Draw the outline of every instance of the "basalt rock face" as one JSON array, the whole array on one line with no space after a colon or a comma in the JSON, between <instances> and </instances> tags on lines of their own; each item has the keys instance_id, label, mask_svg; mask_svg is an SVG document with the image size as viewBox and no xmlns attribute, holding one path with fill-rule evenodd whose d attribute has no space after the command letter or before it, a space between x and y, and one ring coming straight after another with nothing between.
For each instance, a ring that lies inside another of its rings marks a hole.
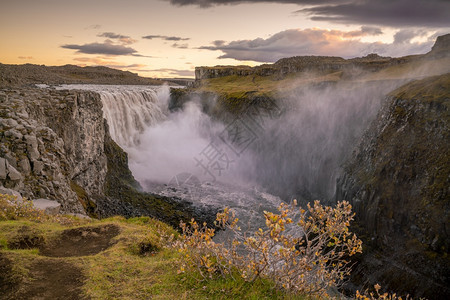
<instances>
[{"instance_id":1,"label":"basalt rock face","mask_svg":"<svg viewBox=\"0 0 450 300\"><path fill-rule=\"evenodd\" d=\"M363 240L365 245L364 253L351 280L358 286L367 287L379 282L385 288L416 297L425 297L429 299L450 299L450 261L449 257L450 237L450 73L410 83L391 93L376 120L367 131L351 159L345 166L345 172L338 182L337 187L336 200L350 200L356 214L354 229Z\"/></svg>"},{"instance_id":2,"label":"basalt rock face","mask_svg":"<svg viewBox=\"0 0 450 300\"><path fill-rule=\"evenodd\" d=\"M443 57L449 56L450 48L450 34L448 34L441 36L437 37L436 42L432 48L432 50L426 55L428 56Z\"/></svg>"},{"instance_id":3,"label":"basalt rock face","mask_svg":"<svg viewBox=\"0 0 450 300\"><path fill-rule=\"evenodd\" d=\"M73 186L82 186L85 191L90 194L101 194L107 169L106 164L106 157L103 150L105 132L99 95L88 92L76 92L36 89L21 89L19 90L5 90L1 91L0 134L1 145L0 154L0 161L6 161L6 165L9 172L8 176L0 176L0 184L13 189L30 199L43 198L56 200L60 202L64 211L78 213L84 212L83 205L88 205L80 200Z\"/></svg>"}]
</instances>

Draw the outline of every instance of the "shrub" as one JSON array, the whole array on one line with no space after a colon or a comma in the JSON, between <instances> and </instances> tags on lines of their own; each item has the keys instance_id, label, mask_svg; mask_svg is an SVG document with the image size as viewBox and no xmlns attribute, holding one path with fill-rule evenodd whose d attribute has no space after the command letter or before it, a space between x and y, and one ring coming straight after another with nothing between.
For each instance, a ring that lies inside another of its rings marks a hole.
<instances>
[{"instance_id":1,"label":"shrub","mask_svg":"<svg viewBox=\"0 0 450 300\"><path fill-rule=\"evenodd\" d=\"M404 298L398 296L394 293L395 294L385 293L380 293L381 287L381 286L377 284L374 286L375 292L371 292L365 291L362 295L358 290L356 293L355 299L360 300L401 300L403 299L408 300L413 299L408 295Z\"/></svg>"},{"instance_id":2,"label":"shrub","mask_svg":"<svg viewBox=\"0 0 450 300\"><path fill-rule=\"evenodd\" d=\"M22 218L37 222L42 222L49 221L58 223L62 225L72 225L88 223L90 221L87 219L81 219L74 216L62 215L47 215L44 211L33 206L33 202L24 198L23 200L18 200L16 196L0 194L0 221L9 220L17 220Z\"/></svg>"},{"instance_id":3,"label":"shrub","mask_svg":"<svg viewBox=\"0 0 450 300\"><path fill-rule=\"evenodd\" d=\"M326 295L327 288L341 285L351 269L347 258L361 251L361 241L354 234L350 233L348 228L354 215L351 211L351 205L345 201L338 203L335 208L320 205L319 201L315 201L313 205L308 205L306 210L302 209L297 210L295 201L291 206L283 204L278 208L279 213L264 212L266 230L261 229L250 235L242 233L238 225L238 220L232 211L227 208L221 213L217 214L216 226L233 232L232 238L224 243L217 243L212 240L215 231L204 224L200 226L193 220L188 224L181 223L183 234L180 241L177 245L183 256L181 263L180 273L189 268L191 274L199 274L198 280L206 280L218 276L230 276L237 273L247 281L252 282L259 278L267 278L273 281L277 287L285 289L292 293L316 295ZM286 232L287 226L292 226L291 234Z\"/></svg>"},{"instance_id":4,"label":"shrub","mask_svg":"<svg viewBox=\"0 0 450 300\"><path fill-rule=\"evenodd\" d=\"M16 220L20 218L38 219L44 216L43 211L35 209L33 206L33 202L25 199L23 200L18 200L16 196L0 194L0 220Z\"/></svg>"}]
</instances>

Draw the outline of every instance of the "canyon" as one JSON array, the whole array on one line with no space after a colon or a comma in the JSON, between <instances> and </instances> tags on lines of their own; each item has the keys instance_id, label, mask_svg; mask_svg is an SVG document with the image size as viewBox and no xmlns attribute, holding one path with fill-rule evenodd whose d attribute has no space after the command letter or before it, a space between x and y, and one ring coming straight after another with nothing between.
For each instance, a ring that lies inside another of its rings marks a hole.
<instances>
[{"instance_id":1,"label":"canyon","mask_svg":"<svg viewBox=\"0 0 450 300\"><path fill-rule=\"evenodd\" d=\"M438 37L432 50L428 54L399 58L389 58L373 55L347 60L335 57L298 57L282 59L274 64L255 67L197 67L195 84L188 88L161 86L153 88L128 86L115 90L107 86L86 87L59 85L78 83L103 84L114 76L110 83L156 85L151 81L118 71L104 70L87 80L92 72L76 68L78 80L55 74L56 67L0 65L0 192L13 194L33 200L44 199L59 202L62 212L101 218L116 215L128 217L151 216L177 227L180 220L187 221L192 217L212 226L215 214L225 204L239 210L246 220L259 224L250 211L274 210L281 201L288 202L295 198L303 205L316 199L331 205L340 200L349 200L356 214L353 229L364 242L364 250L346 288L350 291L367 288L379 282L387 290L432 299L447 299L450 295L449 231L450 129L450 35ZM218 151L222 168L202 169L199 162L207 149ZM41 81L34 70L47 74Z\"/></svg>"}]
</instances>

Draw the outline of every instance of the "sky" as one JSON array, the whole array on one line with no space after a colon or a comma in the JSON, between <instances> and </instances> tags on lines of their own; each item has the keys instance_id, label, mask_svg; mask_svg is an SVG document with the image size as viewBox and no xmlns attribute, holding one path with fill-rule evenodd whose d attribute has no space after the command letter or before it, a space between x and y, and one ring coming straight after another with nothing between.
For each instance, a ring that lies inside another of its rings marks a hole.
<instances>
[{"instance_id":1,"label":"sky","mask_svg":"<svg viewBox=\"0 0 450 300\"><path fill-rule=\"evenodd\" d=\"M285 57L308 55L338 56L346 58L359 57L372 53L395 57L429 52L438 35L450 33L450 0L444 0L204 0L0 0L0 64L31 64L95 66L101 65L128 71L147 77L169 78L180 77L193 77L195 66L234 65L256 65L273 62Z\"/></svg>"}]
</instances>

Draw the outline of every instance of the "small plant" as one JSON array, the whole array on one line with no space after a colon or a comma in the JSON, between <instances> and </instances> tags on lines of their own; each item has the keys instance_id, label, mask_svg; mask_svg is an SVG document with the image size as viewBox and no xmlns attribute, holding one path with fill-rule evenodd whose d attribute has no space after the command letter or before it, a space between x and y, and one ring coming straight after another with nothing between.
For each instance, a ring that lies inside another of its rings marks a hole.
<instances>
[{"instance_id":1,"label":"small plant","mask_svg":"<svg viewBox=\"0 0 450 300\"><path fill-rule=\"evenodd\" d=\"M278 208L279 213L264 212L267 229L260 229L251 235L243 234L238 225L238 220L228 208L217 215L216 226L222 229L230 230L234 235L225 243L215 243L212 239L215 233L214 229L207 228L205 223L201 226L192 220L189 225L181 223L183 234L178 247L184 258L179 271L184 273L186 269L197 270L192 274L200 274L199 280L207 280L219 275L223 277L237 273L248 282L253 282L258 279L267 278L273 281L277 287L287 290L292 293L324 296L329 287L341 285L351 269L347 257L362 251L362 243L355 235L350 233L348 228L354 215L351 211L351 205L345 201L338 203L335 208L320 205L319 201L315 201L312 206L308 204L307 209L296 209L296 201L290 206L284 203ZM288 226L293 226L291 235L285 231Z\"/></svg>"},{"instance_id":2,"label":"small plant","mask_svg":"<svg viewBox=\"0 0 450 300\"><path fill-rule=\"evenodd\" d=\"M375 293L366 291L363 295L358 291L357 290L355 299L360 300L401 300L403 299L408 300L413 299L408 295L404 298L398 296L394 293L395 294L384 293L380 294L381 286L377 284L374 286L375 292Z\"/></svg>"},{"instance_id":3,"label":"small plant","mask_svg":"<svg viewBox=\"0 0 450 300\"><path fill-rule=\"evenodd\" d=\"M72 216L60 215L48 215L42 210L34 207L32 201L26 199L20 200L15 196L11 195L0 194L0 221L9 220L17 220L23 218L33 221L38 222L42 222L49 221L58 223L62 225L71 225L82 224L90 221L86 219L80 219Z\"/></svg>"},{"instance_id":4,"label":"small plant","mask_svg":"<svg viewBox=\"0 0 450 300\"><path fill-rule=\"evenodd\" d=\"M16 220L20 218L38 219L44 216L43 211L35 209L33 206L33 202L25 199L23 200L18 200L16 196L0 194L0 220Z\"/></svg>"},{"instance_id":5,"label":"small plant","mask_svg":"<svg viewBox=\"0 0 450 300\"><path fill-rule=\"evenodd\" d=\"M193 218L188 225L181 221L182 235L181 240L175 244L183 255L184 259L182 260L179 272L184 272L187 268L196 270L200 276L198 280L202 281L208 279L212 279L214 275L219 274L223 277L227 275L232 276L232 269L234 261L238 256L232 253L232 250L225 247L221 244L213 242L212 238L215 234L215 230L206 226L206 223L199 225ZM217 225L224 226L225 219L221 219L221 215L230 213L226 207L224 214L217 214ZM235 226L234 222L228 226Z\"/></svg>"}]
</instances>

